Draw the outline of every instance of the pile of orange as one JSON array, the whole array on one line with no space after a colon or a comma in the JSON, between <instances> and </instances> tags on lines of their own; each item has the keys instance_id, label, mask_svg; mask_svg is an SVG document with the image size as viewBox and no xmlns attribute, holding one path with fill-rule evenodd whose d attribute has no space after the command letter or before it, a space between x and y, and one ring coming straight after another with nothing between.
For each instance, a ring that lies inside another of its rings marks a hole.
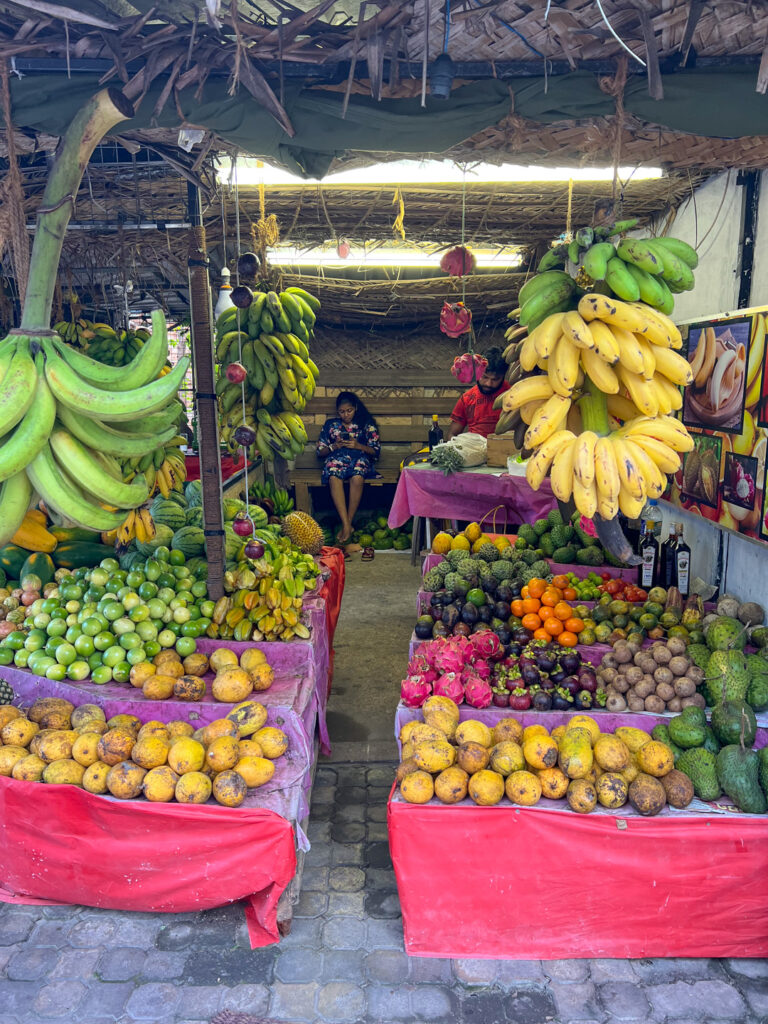
<instances>
[{"instance_id":1,"label":"pile of orange","mask_svg":"<svg viewBox=\"0 0 768 1024\"><path fill-rule=\"evenodd\" d=\"M584 628L584 622L574 614L573 607L569 602L577 599L577 592L570 586L566 576L555 576L550 584L539 578L532 579L521 591L521 598L512 602L511 607L512 614L520 618L522 626L531 631L535 639L554 640L561 645L571 647L578 643L578 635Z\"/></svg>"}]
</instances>

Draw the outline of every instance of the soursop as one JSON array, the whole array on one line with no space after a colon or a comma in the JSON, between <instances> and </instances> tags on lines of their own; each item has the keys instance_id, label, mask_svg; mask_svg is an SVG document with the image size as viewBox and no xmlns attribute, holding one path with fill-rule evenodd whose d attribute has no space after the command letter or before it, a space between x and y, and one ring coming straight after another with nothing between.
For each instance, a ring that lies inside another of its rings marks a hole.
<instances>
[{"instance_id":1,"label":"soursop","mask_svg":"<svg viewBox=\"0 0 768 1024\"><path fill-rule=\"evenodd\" d=\"M750 677L745 656L739 650L714 650L707 661L704 694L708 704L714 706L725 700L744 700L750 683Z\"/></svg>"},{"instance_id":2,"label":"soursop","mask_svg":"<svg viewBox=\"0 0 768 1024\"><path fill-rule=\"evenodd\" d=\"M501 559L491 565L493 577L499 582L513 578L515 571L515 564L505 559ZM764 663L768 669L768 663Z\"/></svg>"},{"instance_id":3,"label":"soursop","mask_svg":"<svg viewBox=\"0 0 768 1024\"><path fill-rule=\"evenodd\" d=\"M740 651L744 649L747 639L746 628L738 619L725 616L720 616L707 626L705 633L705 640L711 651L725 651L735 649Z\"/></svg>"},{"instance_id":4,"label":"soursop","mask_svg":"<svg viewBox=\"0 0 768 1024\"><path fill-rule=\"evenodd\" d=\"M687 775L693 784L695 795L703 801L714 801L721 795L721 788L718 778L716 756L710 751L702 747L683 751L676 761L675 767Z\"/></svg>"}]
</instances>

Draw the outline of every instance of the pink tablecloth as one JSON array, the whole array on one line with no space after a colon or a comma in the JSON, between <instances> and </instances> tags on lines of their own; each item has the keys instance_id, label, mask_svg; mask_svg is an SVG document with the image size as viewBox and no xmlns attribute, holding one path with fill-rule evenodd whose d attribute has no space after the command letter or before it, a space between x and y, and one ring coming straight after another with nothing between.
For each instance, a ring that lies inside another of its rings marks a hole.
<instances>
[{"instance_id":1,"label":"pink tablecloth","mask_svg":"<svg viewBox=\"0 0 768 1024\"><path fill-rule=\"evenodd\" d=\"M479 521L496 506L501 505L507 510L507 522L512 523L530 523L544 516L557 505L549 481L545 480L539 491L533 491L522 476L497 475L498 471L482 467L445 476L441 471L423 466L405 468L400 476L388 519L390 528L396 528L404 523L412 516ZM504 530L504 513L501 509L496 518L497 529ZM487 519L487 528L492 531L492 519Z\"/></svg>"}]
</instances>

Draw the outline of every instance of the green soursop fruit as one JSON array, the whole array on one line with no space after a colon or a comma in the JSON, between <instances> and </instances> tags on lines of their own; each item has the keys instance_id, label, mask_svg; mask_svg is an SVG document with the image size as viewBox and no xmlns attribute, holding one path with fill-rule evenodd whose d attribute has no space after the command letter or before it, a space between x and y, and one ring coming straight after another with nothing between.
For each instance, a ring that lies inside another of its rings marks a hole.
<instances>
[{"instance_id":1,"label":"green soursop fruit","mask_svg":"<svg viewBox=\"0 0 768 1024\"><path fill-rule=\"evenodd\" d=\"M709 658L711 653L708 647L704 644L692 644L687 647L686 654L695 665L701 669L706 670Z\"/></svg>"},{"instance_id":2,"label":"green soursop fruit","mask_svg":"<svg viewBox=\"0 0 768 1024\"><path fill-rule=\"evenodd\" d=\"M731 744L723 748L716 757L717 778L723 790L742 812L764 814L768 808L765 795L760 786L759 779L760 760L756 751L745 749L739 745Z\"/></svg>"},{"instance_id":3,"label":"green soursop fruit","mask_svg":"<svg viewBox=\"0 0 768 1024\"><path fill-rule=\"evenodd\" d=\"M494 543L488 542L481 545L477 553L480 559L487 563L494 562L500 559L500 554Z\"/></svg>"},{"instance_id":4,"label":"green soursop fruit","mask_svg":"<svg viewBox=\"0 0 768 1024\"><path fill-rule=\"evenodd\" d=\"M746 698L749 705L756 711L762 712L768 709L768 675L757 675L752 678L749 685Z\"/></svg>"},{"instance_id":5,"label":"green soursop fruit","mask_svg":"<svg viewBox=\"0 0 768 1024\"><path fill-rule=\"evenodd\" d=\"M708 625L705 631L705 639L708 647L713 651L724 651L732 649L743 650L747 641L746 627L738 619L725 616L720 616Z\"/></svg>"},{"instance_id":6,"label":"green soursop fruit","mask_svg":"<svg viewBox=\"0 0 768 1024\"><path fill-rule=\"evenodd\" d=\"M725 700L745 700L750 680L745 656L739 650L715 650L710 654L705 671L704 693L708 704L714 706Z\"/></svg>"},{"instance_id":7,"label":"green soursop fruit","mask_svg":"<svg viewBox=\"0 0 768 1024\"><path fill-rule=\"evenodd\" d=\"M433 569L431 569L424 576L422 585L424 590L427 591L434 592L443 588L443 580L440 574Z\"/></svg>"},{"instance_id":8,"label":"green soursop fruit","mask_svg":"<svg viewBox=\"0 0 768 1024\"><path fill-rule=\"evenodd\" d=\"M721 746L740 743L743 729L744 746L751 747L756 737L757 725L754 710L743 700L727 700L714 707L711 716L711 726L714 734Z\"/></svg>"},{"instance_id":9,"label":"green soursop fruit","mask_svg":"<svg viewBox=\"0 0 768 1024\"><path fill-rule=\"evenodd\" d=\"M513 578L515 571L515 564L505 559L501 559L491 565L493 577L499 582ZM767 669L768 669L768 663L764 663Z\"/></svg>"},{"instance_id":10,"label":"green soursop fruit","mask_svg":"<svg viewBox=\"0 0 768 1024\"><path fill-rule=\"evenodd\" d=\"M683 751L676 762L675 767L687 775L693 784L695 795L703 801L714 801L721 795L721 787L718 779L716 757L712 752L703 748L694 748Z\"/></svg>"},{"instance_id":11,"label":"green soursop fruit","mask_svg":"<svg viewBox=\"0 0 768 1024\"><path fill-rule=\"evenodd\" d=\"M758 773L759 781L764 793L768 796L768 747L763 747L758 752L758 762L759 766Z\"/></svg>"}]
</instances>

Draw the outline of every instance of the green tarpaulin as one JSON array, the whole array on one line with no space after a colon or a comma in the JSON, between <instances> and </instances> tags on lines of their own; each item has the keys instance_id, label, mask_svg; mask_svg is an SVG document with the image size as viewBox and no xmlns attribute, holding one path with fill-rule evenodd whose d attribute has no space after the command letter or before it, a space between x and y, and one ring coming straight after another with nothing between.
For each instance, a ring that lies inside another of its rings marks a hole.
<instances>
[{"instance_id":1,"label":"green tarpaulin","mask_svg":"<svg viewBox=\"0 0 768 1024\"><path fill-rule=\"evenodd\" d=\"M291 139L244 89L229 97L225 80L208 80L200 103L195 100L192 87L180 95L180 106L189 123L211 130L246 153L275 159L308 177L323 177L334 158L350 151L414 154L441 153L502 119L512 108L518 115L545 123L612 115L615 101L600 90L596 76L584 71L547 79L522 78L476 82L456 89L448 102L428 98L424 108L418 98L380 101L353 95L343 119L341 93L287 87L284 105L296 133ZM651 100L644 76L628 79L624 100L625 110L649 122L688 133L724 138L768 134L768 97L755 93L755 69L714 71L693 69L663 76L664 101ZM96 76L29 75L12 81L13 116L16 126L59 134L88 96L98 87ZM155 122L151 116L163 83L157 83L143 100L135 118L121 127L178 127L180 118L171 99Z\"/></svg>"}]
</instances>

